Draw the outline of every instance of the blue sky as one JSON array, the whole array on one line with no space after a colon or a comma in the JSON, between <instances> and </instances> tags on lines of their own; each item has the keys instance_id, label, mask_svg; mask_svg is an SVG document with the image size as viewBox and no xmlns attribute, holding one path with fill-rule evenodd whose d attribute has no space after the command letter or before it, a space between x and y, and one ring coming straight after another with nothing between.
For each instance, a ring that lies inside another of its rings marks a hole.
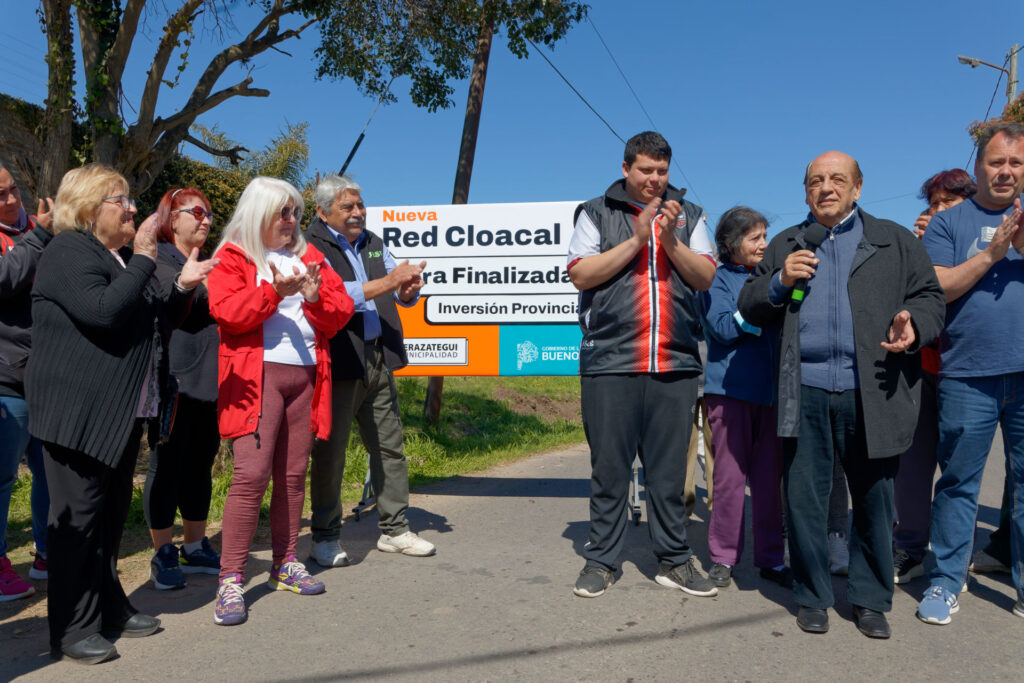
<instances>
[{"instance_id":1,"label":"blue sky","mask_svg":"<svg viewBox=\"0 0 1024 683\"><path fill-rule=\"evenodd\" d=\"M916 196L922 180L940 169L965 166L973 148L965 127L985 115L1000 72L960 65L958 53L1001 64L1013 42L1024 44L1024 2L997 0L972 7L962 2L758 3L609 2L593 1L590 16L648 112L675 150L671 182L690 188L688 198L703 205L713 223L731 205L748 204L769 216L772 233L801 220L806 211L800 182L806 162L827 149L839 149L857 157L866 176L861 203L868 212L909 225L924 205ZM581 200L595 196L619 176L623 145L583 104L539 55L517 61L498 35L492 51L470 195L470 203ZM236 98L200 118L205 125L216 125L251 149L261 148L287 122L308 121L312 155L308 172L337 170L376 105L347 82L315 81L312 60L319 33L308 32L303 39L280 45L292 58L268 51L254 60L254 86L270 89L270 98ZM394 83L400 102L380 108L350 169L364 188L366 202L377 206L450 203L468 83L456 83L456 107L434 114L410 105L405 81ZM652 127L590 25L585 20L548 56L623 138ZM44 43L31 1L5 0L7 19L0 28L9 59L0 76L1 91L39 103L45 97ZM129 103L137 100L158 32L154 25L137 39L124 86ZM161 96L161 112L171 113L220 41L202 33L179 88ZM230 69L219 85L228 86L245 76L241 66ZM1005 105L1005 77L997 90L991 116ZM240 12L235 23L244 30L253 20Z\"/></svg>"}]
</instances>

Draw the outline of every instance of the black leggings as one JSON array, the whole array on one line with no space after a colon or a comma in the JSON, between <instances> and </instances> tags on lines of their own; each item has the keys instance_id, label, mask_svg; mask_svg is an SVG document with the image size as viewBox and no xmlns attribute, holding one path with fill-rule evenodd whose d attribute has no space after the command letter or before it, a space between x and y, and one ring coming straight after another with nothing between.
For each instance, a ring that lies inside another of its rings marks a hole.
<instances>
[{"instance_id":1,"label":"black leggings","mask_svg":"<svg viewBox=\"0 0 1024 683\"><path fill-rule=\"evenodd\" d=\"M208 516L212 492L211 469L220 444L217 422L216 403L196 400L179 394L177 413L172 431L166 443L151 452L143 499L144 509L148 527L152 529L164 529L173 526L176 512L180 508L182 518L189 521L205 521Z\"/></svg>"}]
</instances>

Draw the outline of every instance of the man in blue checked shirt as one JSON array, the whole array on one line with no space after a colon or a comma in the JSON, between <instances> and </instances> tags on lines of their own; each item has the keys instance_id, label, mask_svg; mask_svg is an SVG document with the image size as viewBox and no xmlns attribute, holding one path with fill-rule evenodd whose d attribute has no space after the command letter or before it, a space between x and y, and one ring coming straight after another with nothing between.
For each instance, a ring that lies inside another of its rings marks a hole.
<instances>
[{"instance_id":1,"label":"man in blue checked shirt","mask_svg":"<svg viewBox=\"0 0 1024 683\"><path fill-rule=\"evenodd\" d=\"M394 372L407 364L402 329L396 305L411 306L418 301L425 261L413 266L407 260L397 264L379 236L365 229L365 210L360 186L347 176L328 175L320 180L315 191L316 213L307 231L307 239L324 253L333 269L340 275L356 307L351 321L331 340L333 428L329 439L316 441L311 456L312 558L323 567L346 566L349 561L339 542L342 514L340 492L347 448L353 418L357 422L362 440L369 454L371 481L375 493L381 533L377 546L380 551L417 556L434 555L436 546L410 531L406 517L409 497L408 476Z\"/></svg>"}]
</instances>

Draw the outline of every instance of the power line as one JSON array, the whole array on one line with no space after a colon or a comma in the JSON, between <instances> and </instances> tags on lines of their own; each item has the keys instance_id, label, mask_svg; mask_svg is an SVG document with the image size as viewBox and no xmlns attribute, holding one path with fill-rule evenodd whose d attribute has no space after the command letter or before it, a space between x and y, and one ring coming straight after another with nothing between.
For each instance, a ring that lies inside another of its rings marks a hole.
<instances>
[{"instance_id":1,"label":"power line","mask_svg":"<svg viewBox=\"0 0 1024 683\"><path fill-rule=\"evenodd\" d=\"M562 79L566 84L612 133L618 139L624 144L626 142L615 130L596 110L586 99L559 70L545 54L528 38L524 36L526 41L551 67Z\"/></svg>"},{"instance_id":2,"label":"power line","mask_svg":"<svg viewBox=\"0 0 1024 683\"><path fill-rule=\"evenodd\" d=\"M594 31L605 50L626 84L640 108L643 112L654 130L660 132L652 117L644 106L638 95L624 72L615 58L606 42L588 13L587 18ZM678 157L674 155L673 160L674 165L683 177L686 184L692 191L698 202L703 203L696 189L685 173L678 161Z\"/></svg>"},{"instance_id":3,"label":"power line","mask_svg":"<svg viewBox=\"0 0 1024 683\"><path fill-rule=\"evenodd\" d=\"M1007 55L1001 70L1000 70L994 90L987 109L982 121L987 121L996 96L997 95L1002 78L1010 59L1015 53L1012 51ZM975 144L972 148L965 168L969 168L976 148Z\"/></svg>"}]
</instances>

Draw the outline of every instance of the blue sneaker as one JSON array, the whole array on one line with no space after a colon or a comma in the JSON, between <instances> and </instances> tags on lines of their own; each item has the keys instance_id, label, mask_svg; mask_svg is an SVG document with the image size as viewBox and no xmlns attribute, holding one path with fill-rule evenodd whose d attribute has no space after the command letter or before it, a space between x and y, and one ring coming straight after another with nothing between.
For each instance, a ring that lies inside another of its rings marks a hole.
<instances>
[{"instance_id":1,"label":"blue sneaker","mask_svg":"<svg viewBox=\"0 0 1024 683\"><path fill-rule=\"evenodd\" d=\"M933 585L925 592L924 597L917 610L917 617L925 623L940 625L950 624L951 616L959 610L957 596L940 586Z\"/></svg>"},{"instance_id":2,"label":"blue sneaker","mask_svg":"<svg viewBox=\"0 0 1024 683\"><path fill-rule=\"evenodd\" d=\"M186 553L184 546L180 548L179 563L182 571L186 574L205 574L218 575L220 571L220 557L213 549L207 537L202 537L201 548L191 553Z\"/></svg>"},{"instance_id":3,"label":"blue sneaker","mask_svg":"<svg viewBox=\"0 0 1024 683\"><path fill-rule=\"evenodd\" d=\"M151 561L151 576L157 589L164 590L183 588L186 584L186 579L179 565L178 558L178 548L171 542L160 547L154 555Z\"/></svg>"}]
</instances>

